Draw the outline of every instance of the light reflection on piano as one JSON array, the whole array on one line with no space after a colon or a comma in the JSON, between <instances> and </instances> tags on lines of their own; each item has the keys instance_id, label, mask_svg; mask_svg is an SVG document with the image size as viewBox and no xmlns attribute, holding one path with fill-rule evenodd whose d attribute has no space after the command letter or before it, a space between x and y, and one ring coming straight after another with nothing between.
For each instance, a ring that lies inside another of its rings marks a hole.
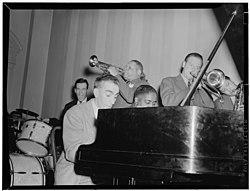
<instances>
[{"instance_id":1,"label":"light reflection on piano","mask_svg":"<svg viewBox=\"0 0 250 191\"><path fill-rule=\"evenodd\" d=\"M196 118L197 112L196 114L196 110L194 107L194 111L193 111L191 116L190 119L191 120L190 124L191 128L190 143L190 154L189 159L190 157L190 163L189 165L190 169L186 172L189 173L195 173L194 168L194 163L193 165L194 161L195 153L197 151L193 150L195 149L195 140L196 136L195 136L196 134L195 129L196 131L195 125L196 127Z\"/></svg>"}]
</instances>

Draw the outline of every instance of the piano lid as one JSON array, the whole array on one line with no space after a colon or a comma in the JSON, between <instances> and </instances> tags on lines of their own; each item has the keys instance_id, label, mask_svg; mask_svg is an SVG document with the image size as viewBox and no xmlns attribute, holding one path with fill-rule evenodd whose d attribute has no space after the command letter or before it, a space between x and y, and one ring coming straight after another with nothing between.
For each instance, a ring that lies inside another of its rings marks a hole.
<instances>
[{"instance_id":1,"label":"piano lid","mask_svg":"<svg viewBox=\"0 0 250 191\"><path fill-rule=\"evenodd\" d=\"M115 109L99 110L97 124L97 135L95 144L97 149L112 153L123 153L128 156L133 153L138 156L145 155L153 155L162 158L175 158L179 160L177 170L183 171L189 173L210 172L220 170L215 168L226 168L225 171L234 171L236 167L237 171L242 171L243 165L242 165L244 150L244 112L205 108L194 106L186 106L184 107L169 107L147 108L129 108ZM162 159L160 164L153 164L160 168L170 168ZM222 161L224 162L227 160L231 163L224 167L218 164ZM233 163L239 161L239 166L231 167ZM123 162L126 162L125 158Z\"/></svg>"}]
</instances>

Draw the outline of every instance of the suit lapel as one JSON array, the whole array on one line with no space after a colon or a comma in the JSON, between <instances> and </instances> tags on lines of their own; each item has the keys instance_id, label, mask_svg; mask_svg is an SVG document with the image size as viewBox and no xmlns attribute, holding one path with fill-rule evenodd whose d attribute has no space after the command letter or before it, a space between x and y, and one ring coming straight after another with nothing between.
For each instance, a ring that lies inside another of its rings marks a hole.
<instances>
[{"instance_id":1,"label":"suit lapel","mask_svg":"<svg viewBox=\"0 0 250 191\"><path fill-rule=\"evenodd\" d=\"M176 84L179 88L183 90L183 89L187 89L187 87L181 75L179 74L176 79Z\"/></svg>"}]
</instances>

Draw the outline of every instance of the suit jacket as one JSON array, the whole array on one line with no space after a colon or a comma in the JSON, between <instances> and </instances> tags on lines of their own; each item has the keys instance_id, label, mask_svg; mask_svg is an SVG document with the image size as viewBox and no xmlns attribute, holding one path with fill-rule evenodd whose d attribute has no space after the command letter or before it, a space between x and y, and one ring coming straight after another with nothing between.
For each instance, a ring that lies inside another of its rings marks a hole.
<instances>
[{"instance_id":1,"label":"suit jacket","mask_svg":"<svg viewBox=\"0 0 250 191\"><path fill-rule=\"evenodd\" d=\"M75 105L77 105L77 100L72 100L72 101L66 104L65 104L64 108L61 113L60 120L62 124L63 122L63 118L65 114L67 111L68 110Z\"/></svg>"},{"instance_id":2,"label":"suit jacket","mask_svg":"<svg viewBox=\"0 0 250 191\"><path fill-rule=\"evenodd\" d=\"M49 123L49 125L53 127L58 126L62 126L63 122L63 118L67 110L71 108L72 107L77 104L77 100L74 100L70 102L65 105L64 108L61 113L59 120L56 118L50 118Z\"/></svg>"},{"instance_id":3,"label":"suit jacket","mask_svg":"<svg viewBox=\"0 0 250 191\"><path fill-rule=\"evenodd\" d=\"M222 104L219 99L216 99L215 102L215 108L221 109L232 110L233 110L233 106L234 106L232 101L230 97L231 96L223 95L222 96L224 101Z\"/></svg>"},{"instance_id":4,"label":"suit jacket","mask_svg":"<svg viewBox=\"0 0 250 191\"><path fill-rule=\"evenodd\" d=\"M131 106L132 102L133 104L134 93L137 88L142 85L149 85L149 84L146 80L136 79L130 82L131 86L130 86L123 80L121 76L117 75L119 76L116 76L119 81L119 94L117 98L115 104L114 102L113 108L125 108Z\"/></svg>"},{"instance_id":5,"label":"suit jacket","mask_svg":"<svg viewBox=\"0 0 250 191\"><path fill-rule=\"evenodd\" d=\"M75 155L77 150L80 145L84 144L89 145L87 144L92 144L95 140L96 136L95 117L93 108L92 103L95 99L91 99L91 100L85 103L76 105L69 109L66 113L63 122L63 138L64 150L61 155L56 165L55 176L55 184L58 185L63 185L61 184L67 185L88 184L93 184L90 177L75 174L74 167Z\"/></svg>"},{"instance_id":6,"label":"suit jacket","mask_svg":"<svg viewBox=\"0 0 250 191\"><path fill-rule=\"evenodd\" d=\"M181 102L186 96L190 89L188 88L183 79L181 75L179 74L178 76L174 77L167 77L162 80L160 87L160 94L163 106L178 106ZM190 105L203 107L207 107L214 108L214 104L212 99L210 95L202 88L200 90L196 90L192 98L191 97L191 101Z\"/></svg>"}]
</instances>

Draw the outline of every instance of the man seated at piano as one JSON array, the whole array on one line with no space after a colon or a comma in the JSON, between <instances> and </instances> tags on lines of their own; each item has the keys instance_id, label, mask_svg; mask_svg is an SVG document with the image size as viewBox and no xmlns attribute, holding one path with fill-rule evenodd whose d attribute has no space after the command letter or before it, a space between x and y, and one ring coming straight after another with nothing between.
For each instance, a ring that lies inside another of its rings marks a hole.
<instances>
[{"instance_id":1,"label":"man seated at piano","mask_svg":"<svg viewBox=\"0 0 250 191\"><path fill-rule=\"evenodd\" d=\"M94 98L85 103L79 104L72 107L66 112L63 121L63 138L64 150L61 155L56 165L55 174L55 185L94 185L90 177L86 176L77 175L74 170L74 166L75 156L77 150L80 145L87 145L91 144L95 141L96 135L96 130L95 121L97 118L98 113L98 109L107 109L111 108L115 101L119 93L119 82L117 78L111 75L102 75L104 76L97 77L94 83Z\"/></svg>"},{"instance_id":2,"label":"man seated at piano","mask_svg":"<svg viewBox=\"0 0 250 191\"><path fill-rule=\"evenodd\" d=\"M125 66L122 74L118 71L116 67L112 66L111 66L107 69L110 73L110 74L114 76L118 79L120 83L119 88L120 90L119 95L114 105L113 104L113 108L122 108L129 107L133 103L134 93L137 88L141 85L149 85L149 84L145 78L145 75L143 71L143 67L142 63L137 60L130 60Z\"/></svg>"},{"instance_id":3,"label":"man seated at piano","mask_svg":"<svg viewBox=\"0 0 250 191\"><path fill-rule=\"evenodd\" d=\"M129 107L133 108L137 108L154 107L158 107L158 96L157 92L152 86L148 85L140 85L135 91L134 95L133 104ZM122 186L122 184L124 184L133 185L133 184L135 180L133 177L127 178L122 177L124 178L118 177L120 178L116 178Z\"/></svg>"},{"instance_id":4,"label":"man seated at piano","mask_svg":"<svg viewBox=\"0 0 250 191\"><path fill-rule=\"evenodd\" d=\"M171 77L167 77L162 80L160 87L160 94L162 101L163 106L178 106L186 96L188 93L193 82L194 82L198 75L201 69L203 64L203 60L202 56L198 53L193 52L187 55L184 60L182 64L181 73L177 76ZM191 99L190 105L195 106L214 108L214 103L212 98L210 94L207 93L205 89L204 89L199 85Z\"/></svg>"},{"instance_id":5,"label":"man seated at piano","mask_svg":"<svg viewBox=\"0 0 250 191\"><path fill-rule=\"evenodd\" d=\"M240 83L238 86L227 76L225 76L225 78L224 82L219 89L219 90L222 95L222 99L218 98L214 101L215 105L215 108L221 109L234 110L234 109L237 110L244 111L244 105L243 103L244 97L240 98L238 98L239 95L244 96L244 92L243 89L240 89L240 86L244 84Z\"/></svg>"},{"instance_id":6,"label":"man seated at piano","mask_svg":"<svg viewBox=\"0 0 250 191\"><path fill-rule=\"evenodd\" d=\"M140 85L136 90L134 94L134 100L132 105L130 106L133 107L158 107L157 91L151 86L149 85Z\"/></svg>"}]
</instances>

